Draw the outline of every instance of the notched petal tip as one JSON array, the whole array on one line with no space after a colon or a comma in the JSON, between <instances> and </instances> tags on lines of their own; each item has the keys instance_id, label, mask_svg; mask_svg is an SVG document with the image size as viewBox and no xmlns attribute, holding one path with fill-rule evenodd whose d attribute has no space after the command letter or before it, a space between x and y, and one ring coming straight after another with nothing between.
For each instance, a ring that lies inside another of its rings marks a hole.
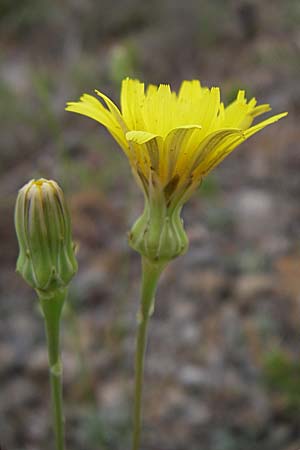
<instances>
[{"instance_id":1,"label":"notched petal tip","mask_svg":"<svg viewBox=\"0 0 300 450\"><path fill-rule=\"evenodd\" d=\"M72 111L73 106L77 105L79 103L77 102L67 102L65 108L66 111Z\"/></svg>"},{"instance_id":2,"label":"notched petal tip","mask_svg":"<svg viewBox=\"0 0 300 450\"><path fill-rule=\"evenodd\" d=\"M97 89L94 89L94 91L96 94L97 95L102 99L106 99L110 100L107 96Z\"/></svg>"}]
</instances>

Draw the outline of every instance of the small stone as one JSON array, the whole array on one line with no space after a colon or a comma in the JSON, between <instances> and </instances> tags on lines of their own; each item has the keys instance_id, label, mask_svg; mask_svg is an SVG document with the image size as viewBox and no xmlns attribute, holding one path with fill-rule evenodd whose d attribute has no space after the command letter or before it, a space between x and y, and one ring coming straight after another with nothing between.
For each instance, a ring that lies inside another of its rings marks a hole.
<instances>
[{"instance_id":1,"label":"small stone","mask_svg":"<svg viewBox=\"0 0 300 450\"><path fill-rule=\"evenodd\" d=\"M197 304L195 304L195 302L188 301L182 302L180 298L180 301L178 301L174 302L173 316L176 321L190 320L194 318L197 312Z\"/></svg>"},{"instance_id":2,"label":"small stone","mask_svg":"<svg viewBox=\"0 0 300 450\"><path fill-rule=\"evenodd\" d=\"M45 376L48 372L48 360L47 351L45 346L42 346L35 349L34 348L28 356L27 364L26 365L26 369L29 373L30 374L36 376Z\"/></svg>"},{"instance_id":3,"label":"small stone","mask_svg":"<svg viewBox=\"0 0 300 450\"><path fill-rule=\"evenodd\" d=\"M0 346L0 357L2 370L3 372L14 368L16 364L16 356L14 348L11 344L3 342Z\"/></svg>"},{"instance_id":4,"label":"small stone","mask_svg":"<svg viewBox=\"0 0 300 450\"><path fill-rule=\"evenodd\" d=\"M215 267L218 263L218 251L217 246L209 242L200 245L190 246L187 261L188 267L192 268L197 267L197 268L202 267Z\"/></svg>"},{"instance_id":5,"label":"small stone","mask_svg":"<svg viewBox=\"0 0 300 450\"><path fill-rule=\"evenodd\" d=\"M23 378L18 377L14 379L5 385L5 389L3 389L1 400L1 403L7 411L14 411L21 407L24 407L30 405L37 400L37 393L35 384Z\"/></svg>"},{"instance_id":6,"label":"small stone","mask_svg":"<svg viewBox=\"0 0 300 450\"><path fill-rule=\"evenodd\" d=\"M276 287L276 284L272 275L258 275L245 275L238 278L235 285L234 290L234 296L243 304L256 299L262 296L273 295Z\"/></svg>"},{"instance_id":7,"label":"small stone","mask_svg":"<svg viewBox=\"0 0 300 450\"><path fill-rule=\"evenodd\" d=\"M247 239L260 239L262 235L265 235L266 231L270 232L270 226L274 229L277 225L278 221L274 221L274 217L278 217L278 212L275 207L273 199L269 194L261 190L255 189L249 189L239 193L236 199L233 203L234 207L233 207L236 219L237 228L241 236Z\"/></svg>"},{"instance_id":8,"label":"small stone","mask_svg":"<svg viewBox=\"0 0 300 450\"><path fill-rule=\"evenodd\" d=\"M179 370L178 377L181 383L187 387L190 388L197 388L207 386L211 384L210 381L210 376L208 372L201 368L196 366L188 365Z\"/></svg>"},{"instance_id":9,"label":"small stone","mask_svg":"<svg viewBox=\"0 0 300 450\"><path fill-rule=\"evenodd\" d=\"M207 269L208 270L202 270L197 271L195 270L185 274L183 281L185 290L191 295L195 295L199 296L204 295L208 297L212 297L219 296L222 291L226 285L226 278L222 273Z\"/></svg>"},{"instance_id":10,"label":"small stone","mask_svg":"<svg viewBox=\"0 0 300 450\"><path fill-rule=\"evenodd\" d=\"M190 345L195 344L200 341L201 335L201 330L199 326L191 323L188 323L183 325L179 336L182 343L185 344Z\"/></svg>"},{"instance_id":11,"label":"small stone","mask_svg":"<svg viewBox=\"0 0 300 450\"><path fill-rule=\"evenodd\" d=\"M209 235L208 231L205 227L200 224L195 224L197 225L190 225L187 229L187 234L191 245L195 245L199 244L201 245L209 239Z\"/></svg>"},{"instance_id":12,"label":"small stone","mask_svg":"<svg viewBox=\"0 0 300 450\"><path fill-rule=\"evenodd\" d=\"M43 442L45 440L45 436L49 435L50 430L51 426L51 422L49 420L49 412L46 407L36 412L32 412L26 413L26 427L28 435L31 439L39 442Z\"/></svg>"},{"instance_id":13,"label":"small stone","mask_svg":"<svg viewBox=\"0 0 300 450\"><path fill-rule=\"evenodd\" d=\"M189 399L187 404L185 408L184 420L188 425L197 426L197 427L204 424L208 423L211 418L211 414L210 410L208 406L204 404L199 404L199 400L198 398L195 400Z\"/></svg>"},{"instance_id":14,"label":"small stone","mask_svg":"<svg viewBox=\"0 0 300 450\"><path fill-rule=\"evenodd\" d=\"M101 385L97 393L98 398L100 402L102 408L111 412L113 411L117 411L121 408L123 408L126 403L126 399L125 396L126 392L124 384L120 379L113 379Z\"/></svg>"}]
</instances>

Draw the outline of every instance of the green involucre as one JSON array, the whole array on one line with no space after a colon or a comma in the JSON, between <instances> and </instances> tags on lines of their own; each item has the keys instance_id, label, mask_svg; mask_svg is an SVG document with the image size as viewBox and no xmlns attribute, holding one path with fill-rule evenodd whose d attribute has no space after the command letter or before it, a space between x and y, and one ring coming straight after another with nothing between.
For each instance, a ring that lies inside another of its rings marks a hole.
<instances>
[{"instance_id":1,"label":"green involucre","mask_svg":"<svg viewBox=\"0 0 300 450\"><path fill-rule=\"evenodd\" d=\"M188 248L188 239L184 229L183 221L180 215L182 207L182 203L175 206L167 204L164 192L158 189L150 196L145 198L145 206L142 214L133 226L129 234L129 243L133 249L137 251L143 256L154 263L161 262L167 262L185 253Z\"/></svg>"},{"instance_id":2,"label":"green involucre","mask_svg":"<svg viewBox=\"0 0 300 450\"><path fill-rule=\"evenodd\" d=\"M39 291L50 292L67 286L77 271L77 267L71 233L71 220L62 191L56 182L49 180L41 179L36 181L32 180L20 190L17 198L15 212L15 226L20 250L17 262L17 270L28 284Z\"/></svg>"}]
</instances>

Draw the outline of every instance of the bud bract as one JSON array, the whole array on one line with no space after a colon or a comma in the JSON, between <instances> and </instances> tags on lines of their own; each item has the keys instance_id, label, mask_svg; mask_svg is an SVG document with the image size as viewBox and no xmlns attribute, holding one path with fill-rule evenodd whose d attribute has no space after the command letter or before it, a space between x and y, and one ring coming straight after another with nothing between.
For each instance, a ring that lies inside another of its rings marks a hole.
<instances>
[{"instance_id":1,"label":"bud bract","mask_svg":"<svg viewBox=\"0 0 300 450\"><path fill-rule=\"evenodd\" d=\"M182 219L180 215L182 207L182 203L176 206L167 204L165 197L165 193L158 188L147 198L145 198L145 205L143 213L133 226L129 234L129 243L133 249L139 252L142 256L146 257L149 261L156 262L166 263L175 258L185 253L188 248L188 239L185 232Z\"/></svg>"},{"instance_id":2,"label":"bud bract","mask_svg":"<svg viewBox=\"0 0 300 450\"><path fill-rule=\"evenodd\" d=\"M67 286L77 270L77 263L75 256L71 233L71 221L62 190L55 181L43 179L29 181L20 191L17 198L15 210L15 226L20 250L17 262L17 270L28 284L34 288L45 293L49 293Z\"/></svg>"}]
</instances>

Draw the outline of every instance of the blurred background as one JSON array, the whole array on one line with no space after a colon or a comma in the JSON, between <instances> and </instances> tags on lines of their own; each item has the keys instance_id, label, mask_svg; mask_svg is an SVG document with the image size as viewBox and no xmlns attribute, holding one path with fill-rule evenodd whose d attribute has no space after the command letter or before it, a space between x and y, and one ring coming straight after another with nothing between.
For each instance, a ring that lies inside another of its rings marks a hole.
<instances>
[{"instance_id":1,"label":"blurred background","mask_svg":"<svg viewBox=\"0 0 300 450\"><path fill-rule=\"evenodd\" d=\"M18 250L13 225L13 209L17 190L32 177L54 177L63 187L71 206L75 239L78 245L79 272L72 286L63 326L64 387L68 448L74 450L122 450L129 449L132 401L134 341L140 270L140 258L127 246L126 233L142 210L143 199L134 182L126 159L109 134L96 122L64 111L64 104L97 87L118 102L120 82L127 75L154 83L169 82L175 90L183 79L200 79L205 86L221 85L223 100L230 103L239 88L246 89L248 96L257 96L260 103L271 103L274 113L289 110L288 118L272 125L243 145L209 176L185 208L184 217L190 241L190 251L168 267L161 282L151 326L146 368L143 450L296 450L300 445L300 148L300 26L300 2L295 0L265 2L245 0L153 0L146 2L135 0L0 0L0 7L0 333L0 442L8 450L53 450L44 330L35 295L14 272Z\"/></svg>"}]
</instances>

